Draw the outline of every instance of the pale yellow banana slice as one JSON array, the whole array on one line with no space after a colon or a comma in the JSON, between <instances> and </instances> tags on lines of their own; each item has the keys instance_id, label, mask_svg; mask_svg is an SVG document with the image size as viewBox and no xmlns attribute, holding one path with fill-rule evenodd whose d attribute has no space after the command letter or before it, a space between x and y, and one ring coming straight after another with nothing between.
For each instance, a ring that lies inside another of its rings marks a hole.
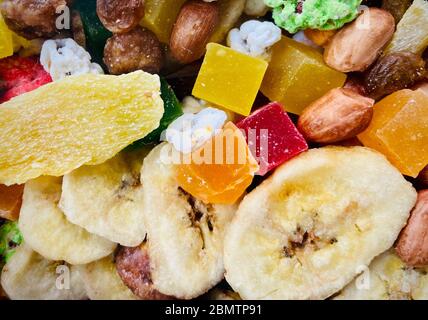
<instances>
[{"instance_id":1,"label":"pale yellow banana slice","mask_svg":"<svg viewBox=\"0 0 428 320\"><path fill-rule=\"evenodd\" d=\"M394 249L392 249L374 259L369 268L362 270L362 274L342 290L339 295L335 296L334 299L341 300L428 300L428 267L424 268L419 268L407 267L396 254Z\"/></svg>"},{"instance_id":2,"label":"pale yellow banana slice","mask_svg":"<svg viewBox=\"0 0 428 320\"><path fill-rule=\"evenodd\" d=\"M78 267L89 298L93 300L136 300L138 299L122 281L118 274L113 260L113 256L109 256L100 260L84 265Z\"/></svg>"},{"instance_id":3,"label":"pale yellow banana slice","mask_svg":"<svg viewBox=\"0 0 428 320\"><path fill-rule=\"evenodd\" d=\"M235 206L214 205L204 204L190 196L180 189L176 181L174 165L168 164L162 155L171 154L173 148L168 144L162 144L154 149L146 158L142 170L142 182L144 186L145 213L145 223L147 230L150 262L152 271L151 277L156 289L164 294L184 299L194 298L206 292L217 284L224 277L223 254L223 239L226 227L230 222L236 210Z\"/></svg>"},{"instance_id":4,"label":"pale yellow banana slice","mask_svg":"<svg viewBox=\"0 0 428 320\"><path fill-rule=\"evenodd\" d=\"M360 272L362 267L369 265L372 259L392 246L400 231L405 224L416 199L416 191L390 163L380 153L361 147L329 147L311 150L293 159L276 170L274 174L243 199L225 238L225 257L226 279L235 291L244 299L324 299L339 291Z\"/></svg>"},{"instance_id":5,"label":"pale yellow banana slice","mask_svg":"<svg viewBox=\"0 0 428 320\"><path fill-rule=\"evenodd\" d=\"M137 159L131 159L127 153L122 153L102 164L94 166L84 166L64 176L63 180L60 207L69 221L85 229L89 232L100 236L125 246L137 246L144 240L146 233L143 221L143 188L140 182L140 171L144 157L143 153Z\"/></svg>"},{"instance_id":6,"label":"pale yellow banana slice","mask_svg":"<svg viewBox=\"0 0 428 320\"><path fill-rule=\"evenodd\" d=\"M63 260L71 264L85 264L102 258L110 254L114 251L116 244L108 240L89 233L82 228L69 222L63 213L58 207L58 202L60 198L62 179L54 177L41 177L27 182L24 189L23 201L18 225L28 246L46 258L52 260L59 261Z\"/></svg>"},{"instance_id":7,"label":"pale yellow banana slice","mask_svg":"<svg viewBox=\"0 0 428 320\"><path fill-rule=\"evenodd\" d=\"M44 258L38 254L25 244L23 244L17 248L15 253L4 267L1 276L1 283L6 293L10 299L17 300L77 300L86 299L87 295L80 275L75 266L68 265L63 262L52 261Z\"/></svg>"}]
</instances>

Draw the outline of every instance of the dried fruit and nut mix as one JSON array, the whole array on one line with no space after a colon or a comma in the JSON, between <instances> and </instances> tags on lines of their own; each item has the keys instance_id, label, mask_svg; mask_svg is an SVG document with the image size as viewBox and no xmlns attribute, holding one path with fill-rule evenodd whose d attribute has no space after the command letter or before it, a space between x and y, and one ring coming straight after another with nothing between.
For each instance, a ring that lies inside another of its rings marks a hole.
<instances>
[{"instance_id":1,"label":"dried fruit and nut mix","mask_svg":"<svg viewBox=\"0 0 428 320\"><path fill-rule=\"evenodd\" d=\"M0 0L0 293L10 299L112 299L141 300L209 298L220 299L428 299L428 1L293 0ZM57 270L66 270L68 290L64 290Z\"/></svg>"}]
</instances>

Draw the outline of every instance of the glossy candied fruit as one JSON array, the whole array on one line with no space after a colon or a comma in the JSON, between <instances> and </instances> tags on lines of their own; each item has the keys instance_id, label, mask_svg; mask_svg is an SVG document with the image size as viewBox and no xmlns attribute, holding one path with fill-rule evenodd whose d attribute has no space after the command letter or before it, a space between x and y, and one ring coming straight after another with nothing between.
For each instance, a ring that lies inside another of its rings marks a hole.
<instances>
[{"instance_id":1,"label":"glossy candied fruit","mask_svg":"<svg viewBox=\"0 0 428 320\"><path fill-rule=\"evenodd\" d=\"M372 99L377 100L396 91L410 87L419 81L424 79L426 70L425 67L425 61L418 55L408 52L397 52L381 57L365 75L365 83L366 91Z\"/></svg>"},{"instance_id":2,"label":"glossy candied fruit","mask_svg":"<svg viewBox=\"0 0 428 320\"><path fill-rule=\"evenodd\" d=\"M179 186L196 198L207 203L220 204L233 204L242 196L246 189L251 183L255 173L259 168L256 161L252 155L245 140L243 133L231 121L224 126L222 131L215 136L202 147L191 154L190 161L185 161L177 166L177 177Z\"/></svg>"},{"instance_id":3,"label":"glossy candied fruit","mask_svg":"<svg viewBox=\"0 0 428 320\"><path fill-rule=\"evenodd\" d=\"M427 119L428 109L428 96L420 90L414 91L406 89L396 92L386 97L374 106L374 115L370 126L362 133L358 137L361 142L366 146L377 150L384 154L403 174L413 177L416 177L419 173L428 163L428 123Z\"/></svg>"},{"instance_id":4,"label":"glossy candied fruit","mask_svg":"<svg viewBox=\"0 0 428 320\"><path fill-rule=\"evenodd\" d=\"M145 12L143 19L141 21L141 25L146 28L152 31L157 37L161 42L165 43L169 42L172 29L178 15L182 6L187 0L145 0L144 8Z\"/></svg>"},{"instance_id":5,"label":"glossy candied fruit","mask_svg":"<svg viewBox=\"0 0 428 320\"><path fill-rule=\"evenodd\" d=\"M238 128L243 129L246 135L248 145L253 155L258 161L260 168L258 174L262 176L292 158L308 149L307 143L280 104L276 103L272 103L256 111L248 117L240 121L237 125Z\"/></svg>"},{"instance_id":6,"label":"glossy candied fruit","mask_svg":"<svg viewBox=\"0 0 428 320\"><path fill-rule=\"evenodd\" d=\"M295 41L286 37L282 37L281 41L274 45L272 49L272 58L261 87L261 92L272 101L277 101L284 105L287 112L299 114L312 102L318 99L333 88L342 87L346 80L346 75L330 68L324 62L322 55L315 49Z\"/></svg>"},{"instance_id":7,"label":"glossy candied fruit","mask_svg":"<svg viewBox=\"0 0 428 320\"><path fill-rule=\"evenodd\" d=\"M8 185L25 182L42 175L61 176L85 164L97 164L105 162L131 143L144 137L158 127L164 111L163 102L160 96L160 82L158 76L138 71L130 74L120 76L88 74L70 77L41 87L33 91L17 97L1 105L0 114L0 183Z\"/></svg>"},{"instance_id":8,"label":"glossy candied fruit","mask_svg":"<svg viewBox=\"0 0 428 320\"><path fill-rule=\"evenodd\" d=\"M0 184L0 218L7 219L7 220L16 221L18 218L20 209L22 202L22 198L24 187L24 185L18 185L6 186Z\"/></svg>"},{"instance_id":9,"label":"glossy candied fruit","mask_svg":"<svg viewBox=\"0 0 428 320\"><path fill-rule=\"evenodd\" d=\"M13 47L13 42L12 33L8 28L3 18L0 13L0 59L6 57L11 56L13 53L14 45Z\"/></svg>"},{"instance_id":10,"label":"glossy candied fruit","mask_svg":"<svg viewBox=\"0 0 428 320\"><path fill-rule=\"evenodd\" d=\"M258 92L268 65L268 63L264 60L246 55L224 46L210 42L207 47L207 52L192 92L194 96L245 116L249 115Z\"/></svg>"},{"instance_id":11,"label":"glossy candied fruit","mask_svg":"<svg viewBox=\"0 0 428 320\"><path fill-rule=\"evenodd\" d=\"M428 47L428 34L427 30L428 22L428 1L424 0L414 0L412 5L407 10L397 26L397 28L392 40L386 49L384 54L388 54L401 51L408 51L417 54L421 54Z\"/></svg>"},{"instance_id":12,"label":"glossy candied fruit","mask_svg":"<svg viewBox=\"0 0 428 320\"><path fill-rule=\"evenodd\" d=\"M225 38L227 34L236 24L243 13L246 5L246 0L218 0L219 12L219 21L216 29L210 38L210 42L214 42L221 43Z\"/></svg>"}]
</instances>

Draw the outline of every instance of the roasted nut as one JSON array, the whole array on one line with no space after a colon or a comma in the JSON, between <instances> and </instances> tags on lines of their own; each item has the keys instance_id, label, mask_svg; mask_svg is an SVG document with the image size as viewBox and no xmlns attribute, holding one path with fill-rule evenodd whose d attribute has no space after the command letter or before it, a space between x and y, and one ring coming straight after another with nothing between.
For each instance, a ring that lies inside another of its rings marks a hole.
<instances>
[{"instance_id":1,"label":"roasted nut","mask_svg":"<svg viewBox=\"0 0 428 320\"><path fill-rule=\"evenodd\" d=\"M40 0L36 1L32 0L4 0L0 5L1 13L9 28L25 38L29 39L42 38L51 38L60 32L56 27L56 19L61 13L60 8L64 8L71 3L71 0Z\"/></svg>"},{"instance_id":2,"label":"roasted nut","mask_svg":"<svg viewBox=\"0 0 428 320\"><path fill-rule=\"evenodd\" d=\"M127 73L138 70L143 70L152 73L158 73L162 66L163 62L163 54L161 44L155 35L151 31L138 27L127 33L117 34L108 39L104 51L104 61L108 69L111 74L120 74Z\"/></svg>"},{"instance_id":3,"label":"roasted nut","mask_svg":"<svg viewBox=\"0 0 428 320\"><path fill-rule=\"evenodd\" d=\"M422 186L428 188L428 164L419 174L417 178L418 183Z\"/></svg>"},{"instance_id":4,"label":"roasted nut","mask_svg":"<svg viewBox=\"0 0 428 320\"><path fill-rule=\"evenodd\" d=\"M415 267L421 267L428 266L428 190L424 190L419 192L416 205L412 212L407 225L403 230L397 241L396 250L399 256L407 265Z\"/></svg>"},{"instance_id":5,"label":"roasted nut","mask_svg":"<svg viewBox=\"0 0 428 320\"><path fill-rule=\"evenodd\" d=\"M298 128L308 141L320 143L332 143L342 141L354 137L368 127L373 115L373 108L374 100L367 98L347 89L338 88L330 91L321 98L314 102L304 110L298 121Z\"/></svg>"},{"instance_id":6,"label":"roasted nut","mask_svg":"<svg viewBox=\"0 0 428 320\"><path fill-rule=\"evenodd\" d=\"M124 33L129 31L136 27L144 16L144 0L97 0L97 13L103 25L110 31L114 33Z\"/></svg>"},{"instance_id":7,"label":"roasted nut","mask_svg":"<svg viewBox=\"0 0 428 320\"><path fill-rule=\"evenodd\" d=\"M82 20L80 14L77 10L73 10L72 12L71 19L71 25L72 29L73 37L76 42L77 43L84 48L86 48L86 37Z\"/></svg>"},{"instance_id":8,"label":"roasted nut","mask_svg":"<svg viewBox=\"0 0 428 320\"><path fill-rule=\"evenodd\" d=\"M376 60L381 50L391 39L395 29L395 24L394 17L387 11L376 8L370 8L363 13L353 22L338 32L331 40L327 46L324 55L325 62L331 67L341 72L364 71Z\"/></svg>"},{"instance_id":9,"label":"roasted nut","mask_svg":"<svg viewBox=\"0 0 428 320\"><path fill-rule=\"evenodd\" d=\"M116 256L116 266L118 273L125 285L129 287L133 293L144 300L163 300L172 299L172 297L162 294L154 288L151 277L151 271L150 260L145 242L141 246L132 248L128 247L120 247Z\"/></svg>"},{"instance_id":10,"label":"roasted nut","mask_svg":"<svg viewBox=\"0 0 428 320\"><path fill-rule=\"evenodd\" d=\"M217 4L215 2L211 3L199 1L189 1L182 7L176 22L173 28L170 40L170 48L172 56L180 62L180 63L187 64L197 60L203 56L207 44L217 25L219 18L219 12Z\"/></svg>"}]
</instances>

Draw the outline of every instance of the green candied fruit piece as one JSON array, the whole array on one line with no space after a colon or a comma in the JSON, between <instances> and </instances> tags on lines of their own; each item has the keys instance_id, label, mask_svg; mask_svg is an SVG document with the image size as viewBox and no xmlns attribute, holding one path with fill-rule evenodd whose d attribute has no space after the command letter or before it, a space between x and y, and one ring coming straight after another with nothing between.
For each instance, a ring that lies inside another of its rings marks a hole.
<instances>
[{"instance_id":1,"label":"green candied fruit piece","mask_svg":"<svg viewBox=\"0 0 428 320\"><path fill-rule=\"evenodd\" d=\"M161 97L164 103L164 114L160 122L159 127L142 139L133 143L130 147L130 150L141 147L145 145L151 145L159 143L162 132L167 129L170 124L179 117L183 114L182 107L176 96L174 91L167 81L162 77L160 77L161 87Z\"/></svg>"},{"instance_id":2,"label":"green candied fruit piece","mask_svg":"<svg viewBox=\"0 0 428 320\"><path fill-rule=\"evenodd\" d=\"M308 29L331 30L340 28L345 24L355 19L358 14L358 8L363 0L264 0L266 5L273 8L273 17L276 24L291 33L295 33L301 30Z\"/></svg>"},{"instance_id":3,"label":"green candied fruit piece","mask_svg":"<svg viewBox=\"0 0 428 320\"><path fill-rule=\"evenodd\" d=\"M8 262L8 261L15 252L15 248L21 244L23 240L23 237L18 227L16 222L11 222L6 222L0 226L0 270L4 264Z\"/></svg>"}]
</instances>

